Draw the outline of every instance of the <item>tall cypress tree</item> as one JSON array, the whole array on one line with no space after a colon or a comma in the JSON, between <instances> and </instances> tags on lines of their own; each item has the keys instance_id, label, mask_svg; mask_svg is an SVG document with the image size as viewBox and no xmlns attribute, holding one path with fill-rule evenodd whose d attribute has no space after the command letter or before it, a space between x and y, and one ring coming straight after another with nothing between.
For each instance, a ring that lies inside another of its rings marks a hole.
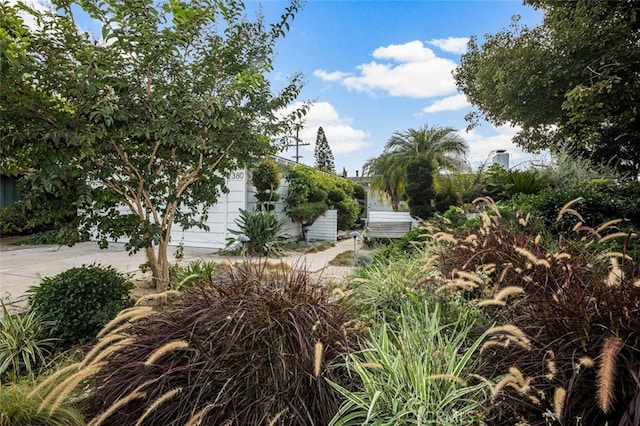
<instances>
[{"instance_id":1,"label":"tall cypress tree","mask_svg":"<svg viewBox=\"0 0 640 426\"><path fill-rule=\"evenodd\" d=\"M335 173L335 169L334 158L322 127L319 127L316 139L315 152L314 154L316 163L315 166L320 170L327 172Z\"/></svg>"}]
</instances>

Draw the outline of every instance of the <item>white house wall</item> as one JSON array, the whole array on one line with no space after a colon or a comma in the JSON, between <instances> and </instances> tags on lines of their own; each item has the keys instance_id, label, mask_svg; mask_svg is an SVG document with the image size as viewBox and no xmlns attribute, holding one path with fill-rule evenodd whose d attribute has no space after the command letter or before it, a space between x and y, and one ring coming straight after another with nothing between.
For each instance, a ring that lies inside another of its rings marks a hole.
<instances>
[{"instance_id":1,"label":"white house wall","mask_svg":"<svg viewBox=\"0 0 640 426\"><path fill-rule=\"evenodd\" d=\"M240 209L251 210L257 206L257 201L255 197L256 192L250 180L251 176L246 169L234 172L225 182L229 190L228 194L222 194L216 204L209 209L206 223L209 228L208 231L198 228L191 228L185 231L176 224L172 230L170 245L174 246L182 244L186 247L210 248L216 250L226 247L228 237L235 238L236 235L229 233L229 229L238 230L239 228L235 222L240 216ZM285 220L282 229L282 234L288 235L293 239L299 238L301 232L300 225L292 221L285 213L285 200L288 189L288 182L285 178L287 165L281 161L277 161L281 169L282 178L277 192L281 197L275 204L273 212L281 220Z\"/></svg>"},{"instance_id":2,"label":"white house wall","mask_svg":"<svg viewBox=\"0 0 640 426\"><path fill-rule=\"evenodd\" d=\"M187 230L183 230L178 224L174 224L171 234L171 240L170 245L175 246L181 244L187 247L196 247L203 248L220 249L225 247L227 237L236 237L227 231L230 229L238 230L235 220L239 217L239 209L246 209L248 193L247 188L248 177L246 170L240 170L231 174L226 180L226 185L229 190L228 194L222 194L219 198L218 202L208 210L208 217L206 223L209 229L208 231L198 228L191 228Z\"/></svg>"}]
</instances>

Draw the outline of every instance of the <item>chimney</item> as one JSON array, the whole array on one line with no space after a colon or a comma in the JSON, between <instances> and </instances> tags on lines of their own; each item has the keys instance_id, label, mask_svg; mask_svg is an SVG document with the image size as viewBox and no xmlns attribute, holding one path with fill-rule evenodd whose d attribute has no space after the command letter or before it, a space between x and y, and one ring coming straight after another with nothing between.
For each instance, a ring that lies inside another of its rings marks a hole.
<instances>
[{"instance_id":1,"label":"chimney","mask_svg":"<svg viewBox=\"0 0 640 426\"><path fill-rule=\"evenodd\" d=\"M494 164L498 164L507 171L509 168L509 153L505 152L507 151L503 149L499 150L496 150L493 158L493 162Z\"/></svg>"}]
</instances>

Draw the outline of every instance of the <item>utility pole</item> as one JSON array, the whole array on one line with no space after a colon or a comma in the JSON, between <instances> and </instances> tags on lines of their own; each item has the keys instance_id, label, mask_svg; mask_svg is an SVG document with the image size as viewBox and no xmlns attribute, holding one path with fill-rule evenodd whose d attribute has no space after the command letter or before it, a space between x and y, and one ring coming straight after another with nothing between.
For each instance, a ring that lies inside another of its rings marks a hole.
<instances>
[{"instance_id":1,"label":"utility pole","mask_svg":"<svg viewBox=\"0 0 640 426\"><path fill-rule=\"evenodd\" d=\"M299 159L302 158L302 155L299 155L299 147L302 146L307 146L311 144L309 143L302 143L298 135L299 135L299 131L297 128L295 136L288 136L295 139L295 143L294 145L290 144L288 144L286 148L295 146L296 148L296 155L292 157L294 158L296 163L299 163Z\"/></svg>"}]
</instances>

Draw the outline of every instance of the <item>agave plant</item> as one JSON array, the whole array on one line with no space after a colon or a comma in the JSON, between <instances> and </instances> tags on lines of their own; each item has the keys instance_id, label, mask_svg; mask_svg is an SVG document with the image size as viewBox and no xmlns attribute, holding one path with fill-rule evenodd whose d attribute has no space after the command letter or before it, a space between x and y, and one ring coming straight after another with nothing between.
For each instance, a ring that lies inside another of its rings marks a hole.
<instances>
[{"instance_id":1,"label":"agave plant","mask_svg":"<svg viewBox=\"0 0 640 426\"><path fill-rule=\"evenodd\" d=\"M282 233L282 227L286 221L278 219L274 214L262 209L252 210L246 210L240 209L240 217L234 221L239 229L235 230L229 229L230 233L237 236L243 235L248 238L243 249L247 255L270 256L277 255L288 236ZM236 238L227 238L227 248L237 243Z\"/></svg>"}]
</instances>

